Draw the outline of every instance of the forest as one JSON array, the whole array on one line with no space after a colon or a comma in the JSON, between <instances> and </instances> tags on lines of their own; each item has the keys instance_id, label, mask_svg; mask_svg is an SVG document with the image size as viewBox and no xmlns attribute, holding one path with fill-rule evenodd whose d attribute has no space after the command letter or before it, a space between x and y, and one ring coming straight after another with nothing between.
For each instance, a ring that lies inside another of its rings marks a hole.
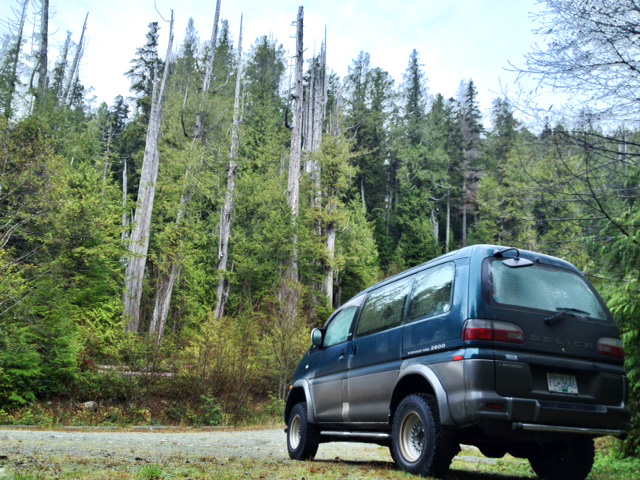
<instances>
[{"instance_id":1,"label":"forest","mask_svg":"<svg viewBox=\"0 0 640 480\"><path fill-rule=\"evenodd\" d=\"M196 425L253 421L278 416L293 369L309 345L309 330L322 325L334 308L373 283L446 252L477 243L515 246L566 258L585 272L606 300L623 334L634 426L622 448L629 455L640 455L640 129L640 39L637 2L549 0L538 22L548 42L530 51L520 73L568 95L563 114L538 125L529 118L545 118L545 110L519 99L496 95L489 112L481 112L473 79L462 79L454 99L426 89L428 75L417 49L410 54L402 80L371 64L369 52L360 52L342 79L327 64L327 41L313 54L304 42L304 9L290 13L296 24L295 52L266 34L248 46L243 44L241 19L219 19L220 1L213 19L190 20L184 34L173 32L173 21L151 21L126 74L132 86L111 102L90 108L80 76L84 39L69 37L58 52L48 43L49 0L17 0L0 57L0 423L56 417L51 421L162 422ZM30 7L39 13L32 39L24 24ZM159 29L171 31L167 45L159 43ZM197 33L212 28L211 40L201 41ZM80 405L89 401L98 406L86 412Z\"/></svg>"}]
</instances>

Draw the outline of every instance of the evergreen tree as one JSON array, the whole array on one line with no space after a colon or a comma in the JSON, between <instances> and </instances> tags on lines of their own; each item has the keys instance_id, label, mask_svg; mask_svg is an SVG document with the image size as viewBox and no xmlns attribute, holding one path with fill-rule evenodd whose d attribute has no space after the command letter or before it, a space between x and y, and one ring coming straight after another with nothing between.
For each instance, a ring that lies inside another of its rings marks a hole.
<instances>
[{"instance_id":1,"label":"evergreen tree","mask_svg":"<svg viewBox=\"0 0 640 480\"><path fill-rule=\"evenodd\" d=\"M158 55L158 48L159 26L158 22L151 22L148 26L149 29L146 35L146 42L143 46L136 49L136 57L130 61L132 66L125 74L131 81L130 91L133 92L138 112L142 117L143 124L148 121L151 110L152 94L154 82L160 78L162 67L162 63Z\"/></svg>"},{"instance_id":2,"label":"evergreen tree","mask_svg":"<svg viewBox=\"0 0 640 480\"><path fill-rule=\"evenodd\" d=\"M398 156L400 167L398 174L398 196L396 210L396 221L399 227L398 247L393 261L396 269L402 269L406 266L416 265L436 256L439 252L435 225L431 213L434 208L435 195L437 187L441 160L437 157L435 152L430 152L426 139L425 121L427 117L426 112L426 96L425 77L420 65L417 51L413 49L405 76L403 92L404 101L402 122L403 134L398 143Z\"/></svg>"},{"instance_id":3,"label":"evergreen tree","mask_svg":"<svg viewBox=\"0 0 640 480\"><path fill-rule=\"evenodd\" d=\"M482 155L482 135L484 131L482 124L482 117L478 105L476 88L472 80L468 82L462 82L460 86L459 99L459 113L463 144L462 148L464 160L462 166L462 225L461 238L462 246L466 246L470 215L473 215L474 220L477 216L477 199L476 201L478 183L482 175L481 159Z\"/></svg>"}]
</instances>

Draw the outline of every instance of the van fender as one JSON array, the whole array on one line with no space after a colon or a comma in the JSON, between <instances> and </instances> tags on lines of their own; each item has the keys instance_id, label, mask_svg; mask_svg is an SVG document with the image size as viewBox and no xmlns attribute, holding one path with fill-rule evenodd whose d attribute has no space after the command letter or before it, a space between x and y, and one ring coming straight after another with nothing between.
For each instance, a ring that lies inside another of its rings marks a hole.
<instances>
[{"instance_id":1,"label":"van fender","mask_svg":"<svg viewBox=\"0 0 640 480\"><path fill-rule=\"evenodd\" d=\"M431 385L437 401L440 421L442 425L448 425L452 426L456 424L452 416L449 406L447 393L435 372L427 365L415 363L401 370L394 387L394 391L402 379L410 375L420 375Z\"/></svg>"},{"instance_id":2,"label":"van fender","mask_svg":"<svg viewBox=\"0 0 640 480\"><path fill-rule=\"evenodd\" d=\"M315 408L312 395L310 387L307 379L298 379L292 386L291 392L297 389L301 389L303 390L307 408L307 418L310 423L316 423ZM290 394L287 399L287 403L285 409L287 418L290 411L294 406L294 399Z\"/></svg>"}]
</instances>

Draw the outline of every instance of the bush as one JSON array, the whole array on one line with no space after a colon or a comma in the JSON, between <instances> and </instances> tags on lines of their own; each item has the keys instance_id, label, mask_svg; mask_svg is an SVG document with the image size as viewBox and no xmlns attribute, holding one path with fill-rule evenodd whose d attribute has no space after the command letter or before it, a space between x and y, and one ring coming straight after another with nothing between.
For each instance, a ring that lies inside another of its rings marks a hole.
<instances>
[{"instance_id":1,"label":"bush","mask_svg":"<svg viewBox=\"0 0 640 480\"><path fill-rule=\"evenodd\" d=\"M212 426L216 426L221 424L224 416L223 411L216 399L202 395L201 399L203 403L201 409L201 414L199 419L202 425Z\"/></svg>"}]
</instances>

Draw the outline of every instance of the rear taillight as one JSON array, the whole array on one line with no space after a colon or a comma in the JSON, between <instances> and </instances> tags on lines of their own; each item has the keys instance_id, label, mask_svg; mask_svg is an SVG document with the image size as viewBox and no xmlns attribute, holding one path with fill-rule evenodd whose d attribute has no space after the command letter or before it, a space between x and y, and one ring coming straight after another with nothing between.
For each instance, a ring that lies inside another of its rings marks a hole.
<instances>
[{"instance_id":1,"label":"rear taillight","mask_svg":"<svg viewBox=\"0 0 640 480\"><path fill-rule=\"evenodd\" d=\"M523 330L518 326L509 322L472 319L465 323L462 336L463 341L484 340L508 343L514 343L521 344L525 343L525 338Z\"/></svg>"},{"instance_id":2,"label":"rear taillight","mask_svg":"<svg viewBox=\"0 0 640 480\"><path fill-rule=\"evenodd\" d=\"M597 350L600 354L617 358L624 358L624 352L622 342L620 339L607 337L603 337L598 340L597 346Z\"/></svg>"},{"instance_id":3,"label":"rear taillight","mask_svg":"<svg viewBox=\"0 0 640 480\"><path fill-rule=\"evenodd\" d=\"M487 340L492 341L494 338L492 322L488 320L468 320L465 324L463 330L463 341L480 340Z\"/></svg>"}]
</instances>

